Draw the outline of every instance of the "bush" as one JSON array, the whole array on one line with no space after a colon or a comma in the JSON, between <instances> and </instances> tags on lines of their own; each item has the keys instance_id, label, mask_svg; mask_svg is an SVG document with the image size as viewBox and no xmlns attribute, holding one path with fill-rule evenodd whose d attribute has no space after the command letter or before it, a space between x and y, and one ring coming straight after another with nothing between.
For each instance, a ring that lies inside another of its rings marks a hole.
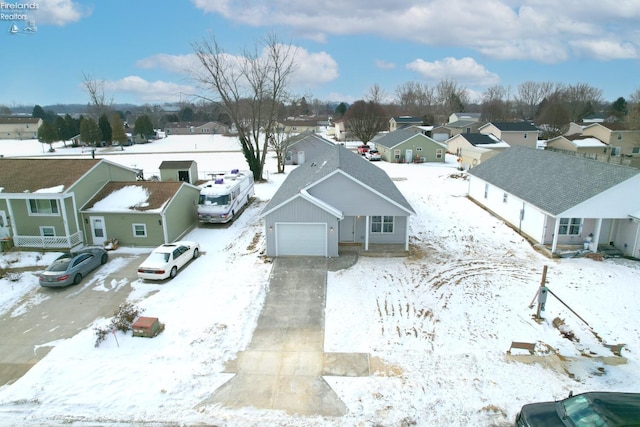
<instances>
[{"instance_id":1,"label":"bush","mask_svg":"<svg viewBox=\"0 0 640 427\"><path fill-rule=\"evenodd\" d=\"M118 309L115 313L108 326L100 327L95 327L96 338L95 347L98 347L107 337L110 332L121 331L125 333L132 329L132 326L135 321L144 310L129 302L127 302L120 305Z\"/></svg>"}]
</instances>

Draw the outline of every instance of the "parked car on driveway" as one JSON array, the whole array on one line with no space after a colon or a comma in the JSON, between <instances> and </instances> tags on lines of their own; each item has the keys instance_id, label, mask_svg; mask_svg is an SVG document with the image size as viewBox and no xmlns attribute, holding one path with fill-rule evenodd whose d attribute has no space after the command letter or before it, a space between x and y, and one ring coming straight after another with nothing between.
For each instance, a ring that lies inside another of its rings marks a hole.
<instances>
[{"instance_id":1,"label":"parked car on driveway","mask_svg":"<svg viewBox=\"0 0 640 427\"><path fill-rule=\"evenodd\" d=\"M366 153L365 154L365 158L370 161L379 161L381 160L381 156L379 151L375 149L371 149Z\"/></svg>"},{"instance_id":2,"label":"parked car on driveway","mask_svg":"<svg viewBox=\"0 0 640 427\"><path fill-rule=\"evenodd\" d=\"M189 261L198 257L200 249L198 242L188 241L179 241L174 243L164 244L154 249L151 253L139 266L137 272L139 278L150 280L163 280L169 278L174 278L179 270L185 266Z\"/></svg>"},{"instance_id":3,"label":"parked car on driveway","mask_svg":"<svg viewBox=\"0 0 640 427\"><path fill-rule=\"evenodd\" d=\"M604 426L640 426L640 393L608 392L588 392L576 395L570 395L565 399L553 402L543 402L524 405L516 418L516 427L529 427Z\"/></svg>"},{"instance_id":4,"label":"parked car on driveway","mask_svg":"<svg viewBox=\"0 0 640 427\"><path fill-rule=\"evenodd\" d=\"M357 146L357 150L358 154L363 155L364 155L369 151L370 147L369 145L365 144Z\"/></svg>"},{"instance_id":5,"label":"parked car on driveway","mask_svg":"<svg viewBox=\"0 0 640 427\"><path fill-rule=\"evenodd\" d=\"M101 247L88 247L75 252L63 254L54 261L39 275L39 282L42 287L61 287L79 283L84 277L99 266L105 264L108 260L108 255L105 249Z\"/></svg>"}]
</instances>

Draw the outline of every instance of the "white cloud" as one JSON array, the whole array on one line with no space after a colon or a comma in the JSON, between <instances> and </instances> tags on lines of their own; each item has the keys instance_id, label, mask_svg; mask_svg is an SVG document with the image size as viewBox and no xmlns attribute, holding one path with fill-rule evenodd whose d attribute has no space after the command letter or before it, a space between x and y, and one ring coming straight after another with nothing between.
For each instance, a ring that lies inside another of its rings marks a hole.
<instances>
[{"instance_id":1,"label":"white cloud","mask_svg":"<svg viewBox=\"0 0 640 427\"><path fill-rule=\"evenodd\" d=\"M109 93L115 93L128 94L140 102L146 103L161 102L173 102L182 100L186 97L193 96L196 92L194 87L187 85L181 85L173 82L159 81L150 82L138 76L128 76L119 80L111 81L105 81L105 91Z\"/></svg>"},{"instance_id":2,"label":"white cloud","mask_svg":"<svg viewBox=\"0 0 640 427\"><path fill-rule=\"evenodd\" d=\"M279 0L246 0L242 2L227 0L193 0L195 6L209 13L219 14L232 21L256 27L285 26L313 40L326 40L327 35L347 35L364 34L416 42L431 46L445 46L470 48L493 58L532 60L548 63L565 61L573 56L587 55L596 59L609 58L594 42L588 42L595 48L573 50L587 40L604 40L613 48L613 58L640 57L640 41L636 33L637 23L640 18L640 2L632 0L619 1L607 0L496 0L402 0L394 3L390 13L388 0L354 0L338 3L332 0L317 0L311 12L308 3Z\"/></svg>"},{"instance_id":3,"label":"white cloud","mask_svg":"<svg viewBox=\"0 0 640 427\"><path fill-rule=\"evenodd\" d=\"M375 66L380 69L386 69L384 70L395 69L397 64L383 60L379 60L379 59L375 61Z\"/></svg>"},{"instance_id":4,"label":"white cloud","mask_svg":"<svg viewBox=\"0 0 640 427\"><path fill-rule=\"evenodd\" d=\"M176 55L162 54L157 54L150 57L144 58L136 62L137 67L145 69L151 69L158 68L179 74L186 74L191 69L199 65L199 61L195 54Z\"/></svg>"},{"instance_id":5,"label":"white cloud","mask_svg":"<svg viewBox=\"0 0 640 427\"><path fill-rule=\"evenodd\" d=\"M42 24L52 24L60 26L63 26L69 23L76 22L82 18L90 15L92 11L89 7L81 5L71 0L39 0L37 3L38 8L33 14L37 25Z\"/></svg>"},{"instance_id":6,"label":"white cloud","mask_svg":"<svg viewBox=\"0 0 640 427\"><path fill-rule=\"evenodd\" d=\"M571 43L577 53L579 53L583 56L590 57L600 60L627 59L638 58L639 56L638 52L639 48L630 43L621 43L617 41L603 40L582 40Z\"/></svg>"},{"instance_id":7,"label":"white cloud","mask_svg":"<svg viewBox=\"0 0 640 427\"><path fill-rule=\"evenodd\" d=\"M406 68L418 73L427 80L436 81L451 78L463 84L481 86L488 86L498 84L500 78L495 73L491 73L483 66L477 63L473 58L467 57L459 59L449 57L442 60L432 62L428 62L421 59L417 59L406 65Z\"/></svg>"}]
</instances>

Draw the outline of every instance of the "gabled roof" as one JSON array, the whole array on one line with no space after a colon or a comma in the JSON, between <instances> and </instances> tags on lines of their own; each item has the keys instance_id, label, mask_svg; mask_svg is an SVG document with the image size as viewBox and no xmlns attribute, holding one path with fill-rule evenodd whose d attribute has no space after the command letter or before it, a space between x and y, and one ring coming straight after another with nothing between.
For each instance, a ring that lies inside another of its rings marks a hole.
<instances>
[{"instance_id":1,"label":"gabled roof","mask_svg":"<svg viewBox=\"0 0 640 427\"><path fill-rule=\"evenodd\" d=\"M301 142L305 141L324 143L330 146L336 145L332 142L316 134L312 131L306 131L288 138L288 142L287 146L291 147Z\"/></svg>"},{"instance_id":2,"label":"gabled roof","mask_svg":"<svg viewBox=\"0 0 640 427\"><path fill-rule=\"evenodd\" d=\"M26 117L4 116L6 117L0 117L0 124L37 124L37 123L42 120L40 118Z\"/></svg>"},{"instance_id":3,"label":"gabled roof","mask_svg":"<svg viewBox=\"0 0 640 427\"><path fill-rule=\"evenodd\" d=\"M411 206L386 173L377 166L364 160L358 155L340 145L328 148L324 159L304 164L293 169L263 210L261 216L266 215L300 195L304 195L309 188L330 175L336 173L341 173L353 179L411 214L415 213ZM326 210L330 211L330 206Z\"/></svg>"},{"instance_id":4,"label":"gabled roof","mask_svg":"<svg viewBox=\"0 0 640 427\"><path fill-rule=\"evenodd\" d=\"M62 186L62 192L66 191L91 169L104 160L96 159L23 159L1 158L0 163L0 185L3 193L23 193L28 192L33 193L45 189Z\"/></svg>"},{"instance_id":5,"label":"gabled roof","mask_svg":"<svg viewBox=\"0 0 640 427\"><path fill-rule=\"evenodd\" d=\"M585 123L583 127L584 129L592 127L603 127L610 131L632 131L625 123L615 122L617 123L597 122L596 123L592 123L588 124Z\"/></svg>"},{"instance_id":6,"label":"gabled roof","mask_svg":"<svg viewBox=\"0 0 640 427\"><path fill-rule=\"evenodd\" d=\"M410 116L395 116L390 119L390 121L392 120L400 124L422 124L424 120L420 117Z\"/></svg>"},{"instance_id":7,"label":"gabled roof","mask_svg":"<svg viewBox=\"0 0 640 427\"><path fill-rule=\"evenodd\" d=\"M107 184L90 200L85 205L81 210L84 211L109 212L121 212L125 211L130 212L161 211L167 204L183 185L189 185L182 182L136 181L138 182L111 182ZM121 206L117 203L108 201L109 196L118 198L118 192L128 188L135 188L141 190L147 194L133 206Z\"/></svg>"},{"instance_id":8,"label":"gabled roof","mask_svg":"<svg viewBox=\"0 0 640 427\"><path fill-rule=\"evenodd\" d=\"M447 147L445 145L438 142L432 139L421 133L418 133L413 130L404 128L387 133L380 137L375 140L375 145L381 145L388 148L392 148L413 137L423 138L427 141L437 144L443 147Z\"/></svg>"},{"instance_id":9,"label":"gabled roof","mask_svg":"<svg viewBox=\"0 0 640 427\"><path fill-rule=\"evenodd\" d=\"M553 215L557 215L583 202L640 173L640 169L627 167L545 150L517 146L508 149L470 169L468 173L501 189Z\"/></svg>"},{"instance_id":10,"label":"gabled roof","mask_svg":"<svg viewBox=\"0 0 640 427\"><path fill-rule=\"evenodd\" d=\"M540 131L536 126L529 122L520 121L522 122L491 122L484 125L480 127L480 129L492 125L504 132L527 132Z\"/></svg>"},{"instance_id":11,"label":"gabled roof","mask_svg":"<svg viewBox=\"0 0 640 427\"><path fill-rule=\"evenodd\" d=\"M509 146L508 144L495 136L491 134L471 133L463 133L455 136L464 137L471 145L476 146L496 146L498 143L502 146Z\"/></svg>"},{"instance_id":12,"label":"gabled roof","mask_svg":"<svg viewBox=\"0 0 640 427\"><path fill-rule=\"evenodd\" d=\"M454 128L465 128L471 126L476 125L480 126L478 122L473 120L459 120L452 122L448 123L443 127Z\"/></svg>"},{"instance_id":13,"label":"gabled roof","mask_svg":"<svg viewBox=\"0 0 640 427\"><path fill-rule=\"evenodd\" d=\"M164 160L166 161L162 161L159 167L160 170L165 169L187 169L191 167L191 166L196 162L192 160L174 161L168 161Z\"/></svg>"}]
</instances>

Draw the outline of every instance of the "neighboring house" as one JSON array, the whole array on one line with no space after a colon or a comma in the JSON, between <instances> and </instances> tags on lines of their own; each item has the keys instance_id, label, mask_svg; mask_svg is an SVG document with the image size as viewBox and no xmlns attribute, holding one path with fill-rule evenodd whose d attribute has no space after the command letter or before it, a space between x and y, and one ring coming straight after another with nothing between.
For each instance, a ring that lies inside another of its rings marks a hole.
<instances>
[{"instance_id":1,"label":"neighboring house","mask_svg":"<svg viewBox=\"0 0 640 427\"><path fill-rule=\"evenodd\" d=\"M492 134L509 144L511 146L521 146L533 148L536 148L539 134L539 129L531 123L527 122L492 122L479 127L478 132L485 134Z\"/></svg>"},{"instance_id":2,"label":"neighboring house","mask_svg":"<svg viewBox=\"0 0 640 427\"><path fill-rule=\"evenodd\" d=\"M136 170L104 160L84 159L0 159L0 216L3 224L8 225L13 245L20 248L41 249L63 249L68 250L91 240L92 232L95 238L100 238L100 231L96 224L87 223L80 218L78 210L109 181L136 181Z\"/></svg>"},{"instance_id":3,"label":"neighboring house","mask_svg":"<svg viewBox=\"0 0 640 427\"><path fill-rule=\"evenodd\" d=\"M474 167L483 162L509 148L509 145L492 134L487 135L478 133L465 133L463 134L458 134L454 136L446 142L448 152L457 156L460 168L467 169Z\"/></svg>"},{"instance_id":4,"label":"neighboring house","mask_svg":"<svg viewBox=\"0 0 640 427\"><path fill-rule=\"evenodd\" d=\"M594 123L583 127L582 136L593 136L609 146L608 154L615 156L640 156L640 130L631 130L625 125L621 123Z\"/></svg>"},{"instance_id":5,"label":"neighboring house","mask_svg":"<svg viewBox=\"0 0 640 427\"><path fill-rule=\"evenodd\" d=\"M165 133L167 136L172 135L190 135L213 134L225 134L229 132L228 126L218 122L211 121L207 122L170 122L165 125Z\"/></svg>"},{"instance_id":6,"label":"neighboring house","mask_svg":"<svg viewBox=\"0 0 640 427\"><path fill-rule=\"evenodd\" d=\"M198 180L198 171L196 162L192 160L186 160L182 161L163 161L160 165L159 169L160 175L160 181L171 182L171 181L186 182L195 185Z\"/></svg>"},{"instance_id":7,"label":"neighboring house","mask_svg":"<svg viewBox=\"0 0 640 427\"><path fill-rule=\"evenodd\" d=\"M453 113L449 116L448 123L453 123L459 121L479 122L481 117L481 113L457 112L459 113Z\"/></svg>"},{"instance_id":8,"label":"neighboring house","mask_svg":"<svg viewBox=\"0 0 640 427\"><path fill-rule=\"evenodd\" d=\"M334 138L338 141L343 141L352 140L353 138L347 130L346 127L346 120L338 120L334 122Z\"/></svg>"},{"instance_id":9,"label":"neighboring house","mask_svg":"<svg viewBox=\"0 0 640 427\"><path fill-rule=\"evenodd\" d=\"M319 132L323 129L320 123L317 119L310 120L296 119L298 120L288 120L282 121L278 123L278 127L280 131L286 134L310 132Z\"/></svg>"},{"instance_id":10,"label":"neighboring house","mask_svg":"<svg viewBox=\"0 0 640 427\"><path fill-rule=\"evenodd\" d=\"M459 120L452 122L448 123L441 128L443 128L448 130L451 137L458 134L467 133L477 133L482 124L477 121L471 120Z\"/></svg>"},{"instance_id":11,"label":"neighboring house","mask_svg":"<svg viewBox=\"0 0 640 427\"><path fill-rule=\"evenodd\" d=\"M415 212L386 173L380 168L340 145L327 148L322 161L308 162L293 169L261 213L265 226L267 256L314 256L335 257L339 255L339 243L361 244L366 252L374 244L396 244L408 252L409 233L409 218Z\"/></svg>"},{"instance_id":12,"label":"neighboring house","mask_svg":"<svg viewBox=\"0 0 640 427\"><path fill-rule=\"evenodd\" d=\"M446 126L434 126L431 131L431 138L439 142L444 142L456 134L451 129Z\"/></svg>"},{"instance_id":13,"label":"neighboring house","mask_svg":"<svg viewBox=\"0 0 640 427\"><path fill-rule=\"evenodd\" d=\"M560 136L550 139L546 142L547 149L552 149L562 151L566 151L574 153L582 153L586 155L597 156L604 156L607 151L608 146L597 138L573 134L575 135Z\"/></svg>"},{"instance_id":14,"label":"neighboring house","mask_svg":"<svg viewBox=\"0 0 640 427\"><path fill-rule=\"evenodd\" d=\"M407 116L394 116L389 121L389 132L391 132L404 128L411 126L419 125L423 125L423 119L419 117Z\"/></svg>"},{"instance_id":15,"label":"neighboring house","mask_svg":"<svg viewBox=\"0 0 640 427\"><path fill-rule=\"evenodd\" d=\"M287 141L287 146L283 156L285 156L284 163L286 165L300 165L310 161L315 161L325 153L327 148L335 145L334 143L312 132L307 132L291 137Z\"/></svg>"},{"instance_id":16,"label":"neighboring house","mask_svg":"<svg viewBox=\"0 0 640 427\"><path fill-rule=\"evenodd\" d=\"M552 252L557 253L560 245L582 245L591 239L594 250L600 244L614 246L628 256L640 258L640 199L637 192L640 187L640 170L550 151L521 147L513 147L469 170L469 197L502 219L535 243L550 246Z\"/></svg>"},{"instance_id":17,"label":"neighboring house","mask_svg":"<svg viewBox=\"0 0 640 427\"><path fill-rule=\"evenodd\" d=\"M8 116L10 117L0 117L0 139L16 139L20 140L25 139L38 139L38 130L42 123L42 119L38 118Z\"/></svg>"},{"instance_id":18,"label":"neighboring house","mask_svg":"<svg viewBox=\"0 0 640 427\"><path fill-rule=\"evenodd\" d=\"M382 160L389 162L401 163L422 162L445 162L446 145L436 141L421 133L417 133L410 129L401 129L387 133L380 137L375 139L375 145L381 155Z\"/></svg>"},{"instance_id":19,"label":"neighboring house","mask_svg":"<svg viewBox=\"0 0 640 427\"><path fill-rule=\"evenodd\" d=\"M197 224L197 205L200 192L200 188L185 182L109 182L81 208L80 214L84 224L90 224L91 228L88 240L88 244L101 245L107 239L117 239L120 245L136 247L154 247L178 240Z\"/></svg>"}]
</instances>

